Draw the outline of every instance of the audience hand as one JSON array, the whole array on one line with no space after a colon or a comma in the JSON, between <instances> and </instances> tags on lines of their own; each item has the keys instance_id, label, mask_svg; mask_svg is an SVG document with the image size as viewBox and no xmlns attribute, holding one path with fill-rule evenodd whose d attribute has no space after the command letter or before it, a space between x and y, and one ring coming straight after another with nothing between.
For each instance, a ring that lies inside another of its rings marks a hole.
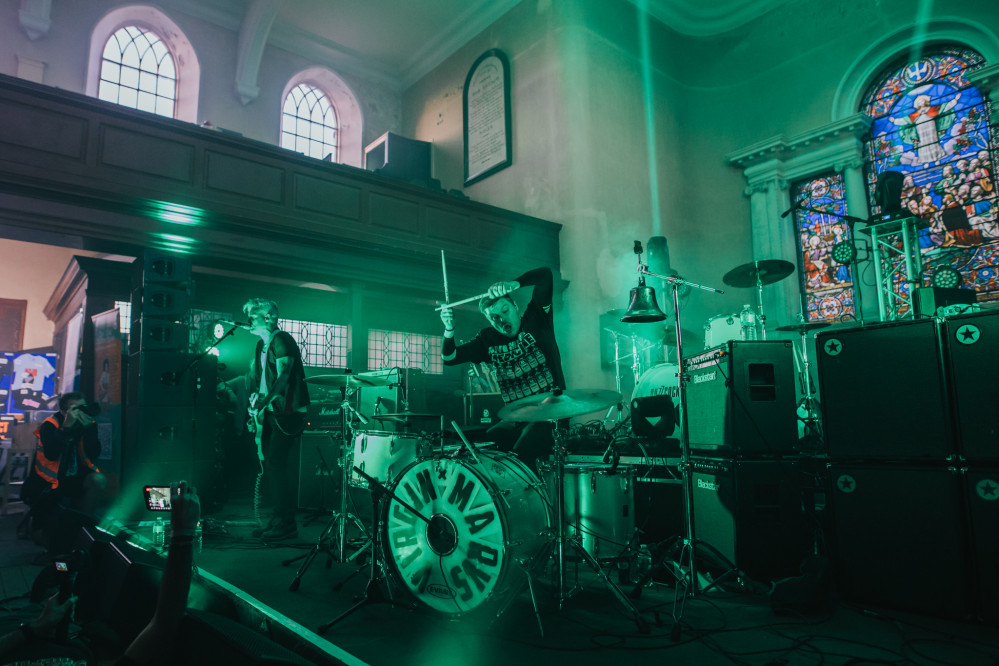
<instances>
[{"instance_id":1,"label":"audience hand","mask_svg":"<svg viewBox=\"0 0 999 666\"><path fill-rule=\"evenodd\" d=\"M48 598L38 618L28 624L32 630L38 637L50 638L54 635L57 627L62 619L67 616L72 620L73 613L77 597L72 596L62 603L58 603L58 592Z\"/></svg>"},{"instance_id":2,"label":"audience hand","mask_svg":"<svg viewBox=\"0 0 999 666\"><path fill-rule=\"evenodd\" d=\"M194 536L200 517L200 501L195 488L183 480L178 482L171 483L171 528L173 536Z\"/></svg>"}]
</instances>

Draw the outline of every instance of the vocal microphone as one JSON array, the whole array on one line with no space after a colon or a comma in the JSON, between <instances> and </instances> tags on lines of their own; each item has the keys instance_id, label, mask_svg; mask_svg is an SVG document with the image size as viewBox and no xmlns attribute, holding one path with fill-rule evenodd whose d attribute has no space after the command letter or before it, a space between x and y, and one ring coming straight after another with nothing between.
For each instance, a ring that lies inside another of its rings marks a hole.
<instances>
[{"instance_id":1,"label":"vocal microphone","mask_svg":"<svg viewBox=\"0 0 999 666\"><path fill-rule=\"evenodd\" d=\"M781 218L785 218L794 211L799 208L801 202L795 202L792 207L785 211L781 214Z\"/></svg>"},{"instance_id":2,"label":"vocal microphone","mask_svg":"<svg viewBox=\"0 0 999 666\"><path fill-rule=\"evenodd\" d=\"M219 324L220 323L227 326L231 326L244 329L245 330L252 330L253 326L249 323L245 322L239 322L228 320L224 320L219 320Z\"/></svg>"}]
</instances>

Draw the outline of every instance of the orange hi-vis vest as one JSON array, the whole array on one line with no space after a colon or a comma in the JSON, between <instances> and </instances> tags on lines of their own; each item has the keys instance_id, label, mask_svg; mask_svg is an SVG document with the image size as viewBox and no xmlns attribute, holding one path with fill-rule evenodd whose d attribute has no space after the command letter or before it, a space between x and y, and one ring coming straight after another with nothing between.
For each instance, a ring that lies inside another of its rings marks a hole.
<instances>
[{"instance_id":1,"label":"orange hi-vis vest","mask_svg":"<svg viewBox=\"0 0 999 666\"><path fill-rule=\"evenodd\" d=\"M59 460L51 460L45 456L39 428L35 431L36 439L36 448L34 466L35 472L55 490L58 486ZM77 443L79 464L95 472L100 472L98 468L85 454L82 435ZM59 428L61 424L53 417L49 417L44 420Z\"/></svg>"}]
</instances>

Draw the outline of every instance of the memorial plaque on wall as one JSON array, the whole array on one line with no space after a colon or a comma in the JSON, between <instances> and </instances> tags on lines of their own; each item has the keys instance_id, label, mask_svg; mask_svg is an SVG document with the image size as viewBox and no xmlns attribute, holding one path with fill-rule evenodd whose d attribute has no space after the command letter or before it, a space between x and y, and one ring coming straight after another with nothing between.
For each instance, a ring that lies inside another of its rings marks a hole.
<instances>
[{"instance_id":1,"label":"memorial plaque on wall","mask_svg":"<svg viewBox=\"0 0 999 666\"><path fill-rule=\"evenodd\" d=\"M472 66L466 78L463 93L464 145L464 184L468 186L512 164L512 150L509 60L501 50L491 49L480 56Z\"/></svg>"}]
</instances>

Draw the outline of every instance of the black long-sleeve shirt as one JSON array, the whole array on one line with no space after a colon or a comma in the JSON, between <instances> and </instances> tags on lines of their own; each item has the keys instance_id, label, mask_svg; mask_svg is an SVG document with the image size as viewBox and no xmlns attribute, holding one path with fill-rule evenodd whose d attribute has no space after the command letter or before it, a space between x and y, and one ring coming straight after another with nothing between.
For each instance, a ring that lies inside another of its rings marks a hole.
<instances>
[{"instance_id":1,"label":"black long-sleeve shirt","mask_svg":"<svg viewBox=\"0 0 999 666\"><path fill-rule=\"evenodd\" d=\"M82 437L84 454L92 461L96 461L101 451L101 447L95 422L85 427L77 423L67 428L62 428L63 418L62 413L56 413L53 418L57 421L59 425L47 420L38 428L39 436L45 456L48 460L59 461L59 472L58 477L60 481L70 476L77 475L82 472L83 462L78 460L78 444Z\"/></svg>"},{"instance_id":2,"label":"black long-sleeve shirt","mask_svg":"<svg viewBox=\"0 0 999 666\"><path fill-rule=\"evenodd\" d=\"M442 344L442 355L445 365L456 365L468 362L488 362L494 367L502 398L507 403L532 395L550 392L557 388L566 388L560 354L555 336L552 313L553 275L549 268L543 267L528 271L515 280L523 287L533 286L532 299L524 311L520 329L514 337L507 337L491 327L483 328L471 341L457 346L453 338L444 337Z\"/></svg>"}]
</instances>

